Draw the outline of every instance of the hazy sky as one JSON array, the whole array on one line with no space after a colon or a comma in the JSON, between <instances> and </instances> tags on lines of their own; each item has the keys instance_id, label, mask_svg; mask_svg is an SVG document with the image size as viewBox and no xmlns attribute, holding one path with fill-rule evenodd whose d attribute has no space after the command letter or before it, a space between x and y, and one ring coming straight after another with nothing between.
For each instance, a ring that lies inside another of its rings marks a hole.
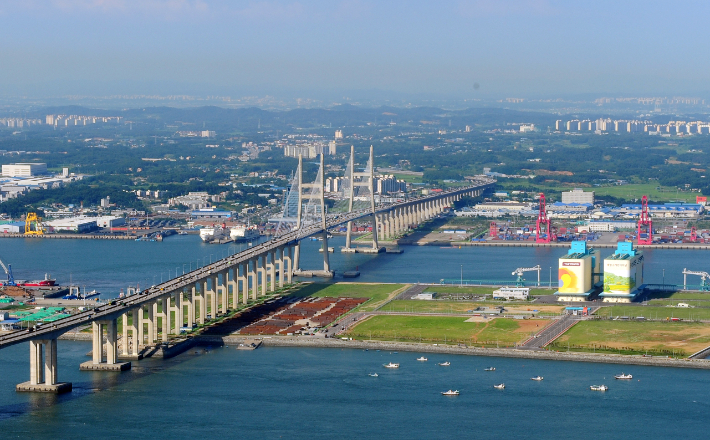
<instances>
[{"instance_id":1,"label":"hazy sky","mask_svg":"<svg viewBox=\"0 0 710 440\"><path fill-rule=\"evenodd\" d=\"M706 93L710 68L709 1L601 0L447 0L431 1L403 0L252 0L0 0L0 93L42 95L83 94L216 94L231 95L288 93L306 96L322 91L345 95L364 89L428 95L475 97L560 95L588 93L661 95Z\"/></svg>"}]
</instances>

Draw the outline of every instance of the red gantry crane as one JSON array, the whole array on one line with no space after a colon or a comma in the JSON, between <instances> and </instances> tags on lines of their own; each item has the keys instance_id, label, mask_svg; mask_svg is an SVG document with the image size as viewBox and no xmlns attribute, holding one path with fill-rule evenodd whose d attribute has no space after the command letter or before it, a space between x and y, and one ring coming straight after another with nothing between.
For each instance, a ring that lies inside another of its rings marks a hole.
<instances>
[{"instance_id":1,"label":"red gantry crane","mask_svg":"<svg viewBox=\"0 0 710 440\"><path fill-rule=\"evenodd\" d=\"M549 243L556 240L556 235L554 229L551 224L551 220L547 217L545 196L544 193L540 193L539 198L539 214L536 223L536 243ZM542 237L544 233L546 237Z\"/></svg>"},{"instance_id":2,"label":"red gantry crane","mask_svg":"<svg viewBox=\"0 0 710 440\"><path fill-rule=\"evenodd\" d=\"M642 198L642 204L641 211L638 223L637 237L639 245L649 245L653 244L653 238L652 221L649 213L647 196L644 195ZM642 238L642 233L646 235Z\"/></svg>"}]
</instances>

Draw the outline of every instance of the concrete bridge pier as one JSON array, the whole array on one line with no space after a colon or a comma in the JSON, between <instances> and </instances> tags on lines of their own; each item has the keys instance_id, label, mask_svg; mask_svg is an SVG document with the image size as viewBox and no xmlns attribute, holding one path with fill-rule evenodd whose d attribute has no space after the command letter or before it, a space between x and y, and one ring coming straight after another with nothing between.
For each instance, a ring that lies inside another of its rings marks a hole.
<instances>
[{"instance_id":1,"label":"concrete bridge pier","mask_svg":"<svg viewBox=\"0 0 710 440\"><path fill-rule=\"evenodd\" d=\"M109 320L99 320L92 322L92 360L85 362L80 365L80 370L85 371L92 371L96 370L107 371L125 371L131 368L131 362L118 362L118 356L117 319L111 319ZM106 356L104 361L104 329L106 333L106 342L105 346L106 352Z\"/></svg>"},{"instance_id":2,"label":"concrete bridge pier","mask_svg":"<svg viewBox=\"0 0 710 440\"><path fill-rule=\"evenodd\" d=\"M57 338L52 339L36 340L29 340L30 350L30 380L16 385L16 392L36 392L53 393L57 394L72 391L72 383L59 383L57 380L58 373L57 368Z\"/></svg>"},{"instance_id":3,"label":"concrete bridge pier","mask_svg":"<svg viewBox=\"0 0 710 440\"><path fill-rule=\"evenodd\" d=\"M269 283L268 289L270 293L276 291L276 251L272 249L269 253L269 259L267 263L266 269L268 273Z\"/></svg>"},{"instance_id":4,"label":"concrete bridge pier","mask_svg":"<svg viewBox=\"0 0 710 440\"><path fill-rule=\"evenodd\" d=\"M240 287L242 298L242 303L247 305L248 299L249 288L248 283L248 270L249 262L244 262L239 264L239 271L238 282L241 283L241 289Z\"/></svg>"}]
</instances>

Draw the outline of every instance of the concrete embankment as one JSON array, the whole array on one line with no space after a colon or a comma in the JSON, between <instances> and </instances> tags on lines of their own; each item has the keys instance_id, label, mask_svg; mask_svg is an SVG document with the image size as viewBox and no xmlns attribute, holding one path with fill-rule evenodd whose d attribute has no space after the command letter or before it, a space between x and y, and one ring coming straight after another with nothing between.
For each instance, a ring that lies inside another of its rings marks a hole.
<instances>
[{"instance_id":1,"label":"concrete embankment","mask_svg":"<svg viewBox=\"0 0 710 440\"><path fill-rule=\"evenodd\" d=\"M639 365L683 368L710 369L710 361L704 360L674 359L670 358L569 352L559 352L540 350L482 348L411 343L372 341L355 341L336 339L291 337L264 337L262 345L266 347L297 347L362 349L396 351L424 352L433 353L532 359L618 364L625 365ZM243 341L244 337L226 336L224 337L210 337L209 341L214 344L222 343L228 345L236 344ZM200 337L205 342L209 342L206 338Z\"/></svg>"},{"instance_id":2,"label":"concrete embankment","mask_svg":"<svg viewBox=\"0 0 710 440\"><path fill-rule=\"evenodd\" d=\"M699 369L710 369L710 360L700 359L678 359L662 357L649 357L625 355L583 353L575 352L559 352L543 350L508 349L465 347L461 346L377 341L352 341L348 340L304 337L268 337L262 337L262 346L269 347L299 347L322 348L359 349L418 352L496 357L599 363ZM208 345L219 346L226 345L235 346L248 340L253 340L255 336L233 336L194 336L194 345L204 346ZM91 333L76 333L72 332L62 335L59 339L70 340L91 341Z\"/></svg>"}]
</instances>

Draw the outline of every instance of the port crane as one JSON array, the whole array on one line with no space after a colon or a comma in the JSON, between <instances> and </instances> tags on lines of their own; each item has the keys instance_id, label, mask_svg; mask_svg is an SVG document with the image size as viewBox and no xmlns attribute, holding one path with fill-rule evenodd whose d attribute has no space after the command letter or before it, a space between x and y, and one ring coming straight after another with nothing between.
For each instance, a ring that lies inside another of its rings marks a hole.
<instances>
[{"instance_id":1,"label":"port crane","mask_svg":"<svg viewBox=\"0 0 710 440\"><path fill-rule=\"evenodd\" d=\"M7 281L3 284L6 286L16 286L10 263L6 266L0 259L0 265L4 270L7 275Z\"/></svg>"},{"instance_id":2,"label":"port crane","mask_svg":"<svg viewBox=\"0 0 710 440\"><path fill-rule=\"evenodd\" d=\"M512 272L512 275L517 275L516 287L524 287L525 284L523 276L525 272L537 271L538 280L537 282L537 286L540 286L540 274L541 268L539 264L535 266L530 268L518 268Z\"/></svg>"},{"instance_id":3,"label":"port crane","mask_svg":"<svg viewBox=\"0 0 710 440\"><path fill-rule=\"evenodd\" d=\"M710 284L707 283L710 279L710 273L703 271L697 271L687 270L686 268L683 269L684 281L683 289L687 291L687 275L696 275L701 277L701 281L700 288L701 291L710 291Z\"/></svg>"}]
</instances>

